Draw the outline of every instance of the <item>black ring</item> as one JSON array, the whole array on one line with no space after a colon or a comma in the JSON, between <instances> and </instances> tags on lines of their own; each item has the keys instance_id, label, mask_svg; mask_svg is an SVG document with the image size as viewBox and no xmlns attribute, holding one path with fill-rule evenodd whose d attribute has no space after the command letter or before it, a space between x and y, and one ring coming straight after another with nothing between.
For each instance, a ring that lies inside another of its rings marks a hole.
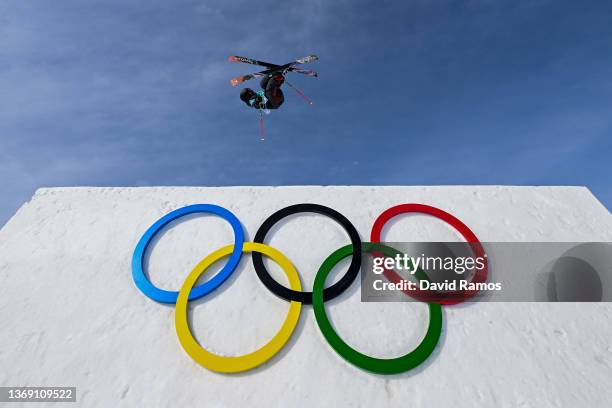
<instances>
[{"instance_id":1,"label":"black ring","mask_svg":"<svg viewBox=\"0 0 612 408\"><path fill-rule=\"evenodd\" d=\"M263 244L266 236L269 231L277 222L286 217L297 213L308 212L316 213L327 216L340 224L348 234L354 248L361 248L361 240L356 229L346 217L337 211L328 207L317 204L303 203L286 207L276 212L266 219L255 235L254 242ZM262 255L256 252L252 252L252 257L255 270L259 278L266 287L276 295L288 301L296 301L305 304L312 304L312 292L301 292L292 290L282 285L275 281L264 266ZM361 265L361 251L353 251L352 260L347 272L340 280L333 285L324 289L323 294L324 301L330 300L338 296L345 291L358 276Z\"/></svg>"}]
</instances>

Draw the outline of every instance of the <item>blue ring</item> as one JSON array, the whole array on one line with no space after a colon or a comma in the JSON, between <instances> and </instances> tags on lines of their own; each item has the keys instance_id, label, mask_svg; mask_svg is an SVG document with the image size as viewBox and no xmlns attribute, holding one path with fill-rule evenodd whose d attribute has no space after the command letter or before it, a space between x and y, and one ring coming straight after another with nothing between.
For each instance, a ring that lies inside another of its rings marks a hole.
<instances>
[{"instance_id":1,"label":"blue ring","mask_svg":"<svg viewBox=\"0 0 612 408\"><path fill-rule=\"evenodd\" d=\"M206 282L193 288L189 295L189 300L195 300L210 293L219 287L235 270L241 258L244 241L244 233L241 223L233 213L222 207L210 204L197 204L183 207L167 214L152 225L143 235L136 246L132 259L132 275L135 283L142 293L153 300L164 303L176 303L179 291L169 291L158 288L152 284L145 274L143 265L144 255L153 237L165 226L171 222L183 216L195 213L209 213L217 215L229 222L234 232L235 239L233 252L225 266L212 278Z\"/></svg>"}]
</instances>

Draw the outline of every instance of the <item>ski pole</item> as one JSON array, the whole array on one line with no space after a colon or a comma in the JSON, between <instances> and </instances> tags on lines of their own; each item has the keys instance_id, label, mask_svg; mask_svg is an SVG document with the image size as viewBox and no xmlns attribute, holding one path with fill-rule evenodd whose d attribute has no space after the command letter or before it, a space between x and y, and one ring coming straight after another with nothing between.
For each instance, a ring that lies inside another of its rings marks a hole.
<instances>
[{"instance_id":1,"label":"ski pole","mask_svg":"<svg viewBox=\"0 0 612 408\"><path fill-rule=\"evenodd\" d=\"M286 80L285 79L285 83L291 87L293 89L303 98L311 105L313 105L313 101L309 99L306 95L297 88L290 83Z\"/></svg>"},{"instance_id":2,"label":"ski pole","mask_svg":"<svg viewBox=\"0 0 612 408\"><path fill-rule=\"evenodd\" d=\"M264 130L263 117L263 113L261 109L260 112L260 126L261 140L263 143L264 139Z\"/></svg>"}]
</instances>

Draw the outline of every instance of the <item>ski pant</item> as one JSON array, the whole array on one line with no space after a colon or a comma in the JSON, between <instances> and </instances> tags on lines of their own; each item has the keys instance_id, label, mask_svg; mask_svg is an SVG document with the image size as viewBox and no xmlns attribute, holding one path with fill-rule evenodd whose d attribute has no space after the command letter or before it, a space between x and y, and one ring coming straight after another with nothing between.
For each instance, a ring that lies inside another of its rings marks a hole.
<instances>
[{"instance_id":1,"label":"ski pant","mask_svg":"<svg viewBox=\"0 0 612 408\"><path fill-rule=\"evenodd\" d=\"M284 100L284 95L281 89L281 87L284 82L284 77L279 72L270 76L265 76L261 81L260 85L263 90L265 95L268 100L266 104L266 109L277 109L283 104Z\"/></svg>"}]
</instances>

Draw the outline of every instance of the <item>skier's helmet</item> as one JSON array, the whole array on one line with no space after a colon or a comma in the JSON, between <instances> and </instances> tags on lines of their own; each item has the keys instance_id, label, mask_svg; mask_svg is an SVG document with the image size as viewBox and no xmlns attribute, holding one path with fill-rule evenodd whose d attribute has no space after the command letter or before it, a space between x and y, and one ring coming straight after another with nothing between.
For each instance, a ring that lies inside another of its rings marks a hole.
<instances>
[{"instance_id":1,"label":"skier's helmet","mask_svg":"<svg viewBox=\"0 0 612 408\"><path fill-rule=\"evenodd\" d=\"M241 90L240 95L240 99L246 103L248 103L250 100L255 98L256 97L256 93L252 90L249 88L245 88Z\"/></svg>"}]
</instances>

